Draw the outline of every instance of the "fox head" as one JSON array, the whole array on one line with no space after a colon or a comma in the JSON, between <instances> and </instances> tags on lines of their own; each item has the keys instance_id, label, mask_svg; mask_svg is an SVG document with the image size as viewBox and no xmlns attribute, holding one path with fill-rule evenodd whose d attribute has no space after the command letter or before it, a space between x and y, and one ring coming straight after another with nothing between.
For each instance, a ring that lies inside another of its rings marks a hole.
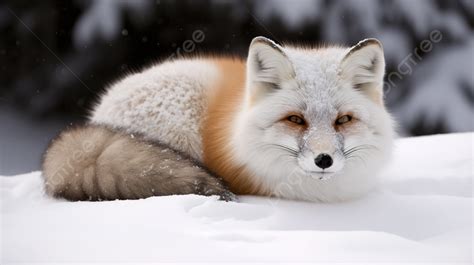
<instances>
[{"instance_id":1,"label":"fox head","mask_svg":"<svg viewBox=\"0 0 474 265\"><path fill-rule=\"evenodd\" d=\"M234 156L254 174L260 186L273 196L316 201L339 201L361 196L374 186L377 172L390 155L394 133L392 118L384 107L383 92L383 82L385 62L381 43L375 39L366 39L351 48L334 47L311 49L282 46L264 37L256 37L251 43L247 60L245 102L238 116L233 135Z\"/></svg>"}]
</instances>

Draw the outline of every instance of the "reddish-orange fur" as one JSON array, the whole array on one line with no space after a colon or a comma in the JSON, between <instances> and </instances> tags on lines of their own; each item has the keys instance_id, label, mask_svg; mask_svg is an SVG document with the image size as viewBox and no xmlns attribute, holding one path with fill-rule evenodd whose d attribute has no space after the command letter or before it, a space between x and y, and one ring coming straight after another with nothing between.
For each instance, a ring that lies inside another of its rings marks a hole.
<instances>
[{"instance_id":1,"label":"reddish-orange fur","mask_svg":"<svg viewBox=\"0 0 474 265\"><path fill-rule=\"evenodd\" d=\"M227 181L232 192L239 194L268 195L268 193L263 190L253 180L252 174L243 165L239 165L237 161L233 158L233 151L230 145L235 117L245 99L245 73L246 69L244 61L240 59L228 58L218 58L213 60L220 71L221 78L210 93L209 103L206 118L202 125L203 149L203 159L206 166Z\"/></svg>"}]
</instances>

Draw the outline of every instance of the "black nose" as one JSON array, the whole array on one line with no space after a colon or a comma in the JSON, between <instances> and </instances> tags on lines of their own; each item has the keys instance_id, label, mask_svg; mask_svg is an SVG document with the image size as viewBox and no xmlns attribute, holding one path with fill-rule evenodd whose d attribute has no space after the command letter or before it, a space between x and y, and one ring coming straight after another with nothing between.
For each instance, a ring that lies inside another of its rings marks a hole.
<instances>
[{"instance_id":1,"label":"black nose","mask_svg":"<svg viewBox=\"0 0 474 265\"><path fill-rule=\"evenodd\" d=\"M323 169L328 168L333 164L333 161L330 155L323 153L321 154L319 154L315 159L315 164L319 167Z\"/></svg>"}]
</instances>

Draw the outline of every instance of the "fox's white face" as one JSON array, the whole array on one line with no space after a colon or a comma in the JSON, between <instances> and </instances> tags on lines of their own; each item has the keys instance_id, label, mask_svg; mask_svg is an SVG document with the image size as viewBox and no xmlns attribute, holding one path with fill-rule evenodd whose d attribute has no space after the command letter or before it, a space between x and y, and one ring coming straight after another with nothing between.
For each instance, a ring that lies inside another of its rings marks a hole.
<instances>
[{"instance_id":1,"label":"fox's white face","mask_svg":"<svg viewBox=\"0 0 474 265\"><path fill-rule=\"evenodd\" d=\"M273 195L281 197L317 201L339 201L361 196L374 186L376 173L390 154L394 132L391 118L385 109L383 101L383 78L385 65L382 47L378 41L373 39L364 40L352 48L340 48L302 49L287 47L282 47L263 37L257 37L252 42L247 63L246 104L238 119L233 142L237 158L256 173L260 186Z\"/></svg>"}]
</instances>

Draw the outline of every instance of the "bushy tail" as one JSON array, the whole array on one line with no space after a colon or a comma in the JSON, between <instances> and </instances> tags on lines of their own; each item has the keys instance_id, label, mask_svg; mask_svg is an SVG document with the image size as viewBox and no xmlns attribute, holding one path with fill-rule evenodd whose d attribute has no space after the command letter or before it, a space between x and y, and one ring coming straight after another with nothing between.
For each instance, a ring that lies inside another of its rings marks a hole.
<instances>
[{"instance_id":1,"label":"bushy tail","mask_svg":"<svg viewBox=\"0 0 474 265\"><path fill-rule=\"evenodd\" d=\"M67 130L61 133L51 144L44 155L43 170L46 192L51 196L64 198L70 200L97 200L136 199L162 195L183 194L218 195L222 200L233 200L234 196L227 188L221 179L213 175L191 159L164 145L144 140L140 135L128 134L101 125L87 125Z\"/></svg>"}]
</instances>

